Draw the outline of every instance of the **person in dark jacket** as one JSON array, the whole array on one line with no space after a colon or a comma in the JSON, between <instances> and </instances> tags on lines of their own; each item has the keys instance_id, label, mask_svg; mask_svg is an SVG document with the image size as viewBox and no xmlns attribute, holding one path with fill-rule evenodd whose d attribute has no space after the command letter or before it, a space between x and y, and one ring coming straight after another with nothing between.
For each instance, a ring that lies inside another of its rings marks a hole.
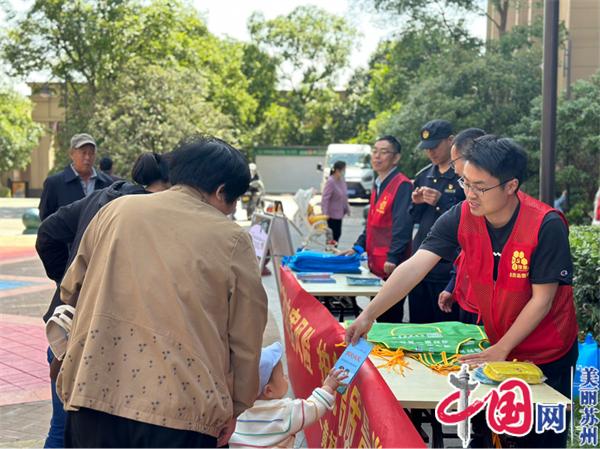
<instances>
[{"instance_id":1,"label":"person in dark jacket","mask_svg":"<svg viewBox=\"0 0 600 449\"><path fill-rule=\"evenodd\" d=\"M61 207L83 198L95 191L109 186L113 183L113 179L101 171L97 172L94 167L97 146L93 137L88 134L77 134L72 137L69 153L72 163L62 171L50 176L45 180L39 206L39 213L41 221L45 219Z\"/></svg>"},{"instance_id":2,"label":"person in dark jacket","mask_svg":"<svg viewBox=\"0 0 600 449\"><path fill-rule=\"evenodd\" d=\"M143 153L137 159L132 170L132 178L136 184L124 181L118 181L108 187L94 192L84 198L62 207L43 221L39 229L36 244L36 249L43 263L47 276L59 285L66 271L76 254L81 240L88 225L99 210L105 205L113 200L125 195L151 193L165 190L169 187L168 176L168 165L166 156L153 153ZM56 393L55 378L51 382L53 411L50 428L44 447L60 448L64 446L64 429L66 416L61 402ZM47 311L43 318L45 322L51 317L56 307L62 304L60 300L60 288L57 288ZM48 349L48 362L52 365L53 355Z\"/></svg>"},{"instance_id":3,"label":"person in dark jacket","mask_svg":"<svg viewBox=\"0 0 600 449\"><path fill-rule=\"evenodd\" d=\"M458 183L458 176L450 165L451 157L450 152L454 137L451 123L444 120L432 120L424 125L420 133L421 142L418 147L425 151L431 163L422 169L415 177L411 205L409 211L415 224L420 225L413 240L413 253L417 251L438 218L449 209L465 199L465 195ZM409 294L410 323L425 323L445 321L456 321L458 317L458 309L455 305L449 313L443 312L438 308L438 296L444 290L451 278L452 262L442 260L437 265Z\"/></svg>"},{"instance_id":4,"label":"person in dark jacket","mask_svg":"<svg viewBox=\"0 0 600 449\"><path fill-rule=\"evenodd\" d=\"M113 174L113 162L111 158L107 156L105 156L100 159L99 164L100 171L101 171L113 180L114 181L112 182L121 180L123 179Z\"/></svg>"}]
</instances>

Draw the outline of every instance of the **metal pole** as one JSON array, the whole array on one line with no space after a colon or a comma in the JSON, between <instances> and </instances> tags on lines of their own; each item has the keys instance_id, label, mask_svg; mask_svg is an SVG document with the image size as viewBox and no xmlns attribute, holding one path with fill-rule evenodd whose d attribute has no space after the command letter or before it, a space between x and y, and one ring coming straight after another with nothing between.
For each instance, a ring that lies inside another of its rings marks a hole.
<instances>
[{"instance_id":1,"label":"metal pole","mask_svg":"<svg viewBox=\"0 0 600 449\"><path fill-rule=\"evenodd\" d=\"M542 88L543 96L541 146L540 171L540 200L552 206L554 201L555 175L556 120L557 89L558 36L559 14L559 0L545 0L544 5L543 84Z\"/></svg>"}]
</instances>

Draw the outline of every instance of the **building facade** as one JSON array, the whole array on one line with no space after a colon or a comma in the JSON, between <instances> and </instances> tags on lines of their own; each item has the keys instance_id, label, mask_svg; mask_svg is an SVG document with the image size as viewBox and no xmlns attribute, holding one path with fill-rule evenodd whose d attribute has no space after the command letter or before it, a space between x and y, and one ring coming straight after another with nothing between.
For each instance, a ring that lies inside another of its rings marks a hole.
<instances>
[{"instance_id":1,"label":"building facade","mask_svg":"<svg viewBox=\"0 0 600 449\"><path fill-rule=\"evenodd\" d=\"M566 44L559 51L558 91L563 92L572 83L580 79L586 79L590 77L600 69L600 0L560 0L560 14L559 19L565 26L568 32L568 38ZM547 1L559 1L559 0L504 0L508 6L506 14L506 32L518 25L530 25L539 19L543 19L543 4ZM500 36L498 26L491 20L487 21L487 40L496 39ZM488 0L488 13L497 23L501 23L501 18L492 1Z\"/></svg>"},{"instance_id":2,"label":"building facade","mask_svg":"<svg viewBox=\"0 0 600 449\"><path fill-rule=\"evenodd\" d=\"M43 183L54 164L55 154L58 148L57 135L60 125L65 119L65 110L62 104L62 83L28 83L32 93L30 97L32 104L32 117L34 121L43 125L44 133L38 145L32 152L30 164L23 170L12 170L8 173L4 173L1 180L3 185L10 185L12 181L25 182L27 186L27 197L39 197L43 187Z\"/></svg>"}]
</instances>

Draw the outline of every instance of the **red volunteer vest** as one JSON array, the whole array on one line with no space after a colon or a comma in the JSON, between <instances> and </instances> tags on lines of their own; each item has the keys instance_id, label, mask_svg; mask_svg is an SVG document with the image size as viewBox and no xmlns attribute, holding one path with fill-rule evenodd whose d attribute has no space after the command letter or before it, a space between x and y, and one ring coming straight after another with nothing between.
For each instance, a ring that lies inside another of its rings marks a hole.
<instances>
[{"instance_id":1,"label":"red volunteer vest","mask_svg":"<svg viewBox=\"0 0 600 449\"><path fill-rule=\"evenodd\" d=\"M366 251L368 255L368 265L371 272L380 277L385 279L387 276L383 269L391 245L393 217L392 212L394 199L401 184L410 181L404 174L400 172L388 183L376 202L375 203L376 191L374 188L370 198L370 206L367 220L366 233ZM407 248L407 256L410 252L410 248Z\"/></svg>"},{"instance_id":2,"label":"red volunteer vest","mask_svg":"<svg viewBox=\"0 0 600 449\"><path fill-rule=\"evenodd\" d=\"M453 297L462 309L468 312L478 314L479 316L479 311L476 302L469 300L466 289L468 282L464 279L459 280L459 277L466 276L465 259L465 255L462 250L454 262L456 276L455 287L452 293ZM478 324L480 318L478 316Z\"/></svg>"},{"instance_id":3,"label":"red volunteer vest","mask_svg":"<svg viewBox=\"0 0 600 449\"><path fill-rule=\"evenodd\" d=\"M466 201L462 205L458 234L458 238L462 251L462 273L457 274L457 290L465 293L466 302L475 304L481 316L485 330L491 343L495 345L508 330L532 296L532 287L529 278L530 261L538 243L538 234L544 218L551 211L557 212L567 224L561 213L541 202L519 191L520 209L513 230L503 249L498 268L497 281L493 282L493 272L494 262L490 237L487 231L484 217L473 216ZM564 356L570 349L576 338L578 330L575 312L572 287L567 285L559 285L549 312L531 334L524 339L508 356L507 360L516 359L541 364L552 362Z\"/></svg>"}]
</instances>

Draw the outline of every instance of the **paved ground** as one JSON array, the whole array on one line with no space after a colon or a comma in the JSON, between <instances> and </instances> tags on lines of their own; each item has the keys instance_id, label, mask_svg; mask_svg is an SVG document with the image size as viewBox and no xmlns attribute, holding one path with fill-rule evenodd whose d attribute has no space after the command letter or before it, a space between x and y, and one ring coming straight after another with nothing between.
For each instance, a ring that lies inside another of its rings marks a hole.
<instances>
[{"instance_id":1,"label":"paved ground","mask_svg":"<svg viewBox=\"0 0 600 449\"><path fill-rule=\"evenodd\" d=\"M17 446L27 447L41 446L47 429L51 409L48 370L45 354L47 345L41 317L46 308L54 286L47 278L34 250L35 236L22 235L24 228L20 216L29 208L37 206L38 199L0 199L0 447Z\"/></svg>"},{"instance_id":2,"label":"paved ground","mask_svg":"<svg viewBox=\"0 0 600 449\"><path fill-rule=\"evenodd\" d=\"M42 265L34 251L35 236L22 235L24 228L20 217L28 208L37 207L38 199L0 199L0 447L39 447L43 445L51 413L50 392L46 354L47 343L41 318L47 307L55 287L52 281L47 279ZM265 345L282 338L282 323L280 307L273 275L262 278L269 297L269 319L264 337ZM350 247L363 225L362 212L363 204L353 207L353 216L345 221L340 247ZM281 196L286 214L293 214L296 208L290 196ZM247 224L244 211L239 211L236 216L242 225Z\"/></svg>"}]
</instances>

